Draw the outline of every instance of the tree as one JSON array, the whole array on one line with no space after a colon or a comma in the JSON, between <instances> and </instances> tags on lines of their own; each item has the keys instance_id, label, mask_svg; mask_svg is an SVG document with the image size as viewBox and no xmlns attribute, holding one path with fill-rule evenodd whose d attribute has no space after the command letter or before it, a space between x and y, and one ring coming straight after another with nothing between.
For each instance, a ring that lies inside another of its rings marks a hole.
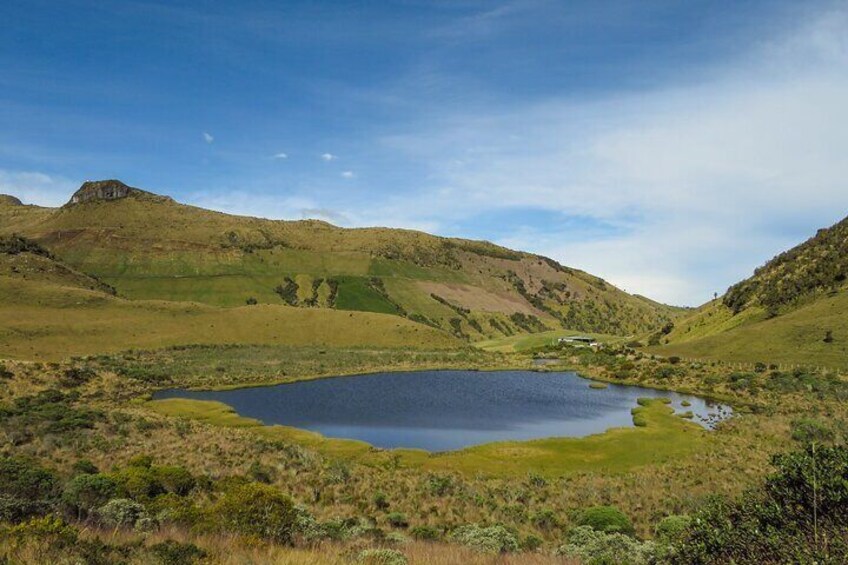
<instances>
[{"instance_id":1,"label":"tree","mask_svg":"<svg viewBox=\"0 0 848 565\"><path fill-rule=\"evenodd\" d=\"M823 340L826 343L832 343L834 340L831 330L827 330L825 336Z\"/></svg>"}]
</instances>

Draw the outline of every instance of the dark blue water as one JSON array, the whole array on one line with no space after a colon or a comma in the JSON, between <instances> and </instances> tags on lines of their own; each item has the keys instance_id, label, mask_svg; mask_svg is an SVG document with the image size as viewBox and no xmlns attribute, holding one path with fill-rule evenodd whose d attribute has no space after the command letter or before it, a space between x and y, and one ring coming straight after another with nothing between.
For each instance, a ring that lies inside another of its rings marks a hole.
<instances>
[{"instance_id":1,"label":"dark blue water","mask_svg":"<svg viewBox=\"0 0 848 565\"><path fill-rule=\"evenodd\" d=\"M569 372L500 371L496 372L452 371L383 373L305 381L271 386L220 391L165 390L154 394L157 399L173 397L220 401L231 406L241 415L258 419L267 424L280 424L319 432L327 437L359 439L381 448L403 447L442 451L502 440L522 440L558 436L579 437L602 432L610 428L633 426L631 412L640 397L669 397L676 412L693 411L694 421L708 427L729 413L729 408L695 397L646 388L612 385L605 389L590 389L588 380ZM683 400L692 406L682 407Z\"/></svg>"}]
</instances>

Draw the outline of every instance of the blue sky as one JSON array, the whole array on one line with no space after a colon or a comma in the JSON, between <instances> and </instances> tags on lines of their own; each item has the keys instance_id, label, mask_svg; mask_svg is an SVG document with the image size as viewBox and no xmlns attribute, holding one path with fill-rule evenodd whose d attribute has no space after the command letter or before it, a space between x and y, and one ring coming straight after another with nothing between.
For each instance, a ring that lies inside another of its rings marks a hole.
<instances>
[{"instance_id":1,"label":"blue sky","mask_svg":"<svg viewBox=\"0 0 848 565\"><path fill-rule=\"evenodd\" d=\"M7 0L0 7L0 189L37 204L58 205L85 179L114 178L194 204L230 212L284 219L317 217L345 226L384 225L422 229L444 235L480 238L547 255L604 277L627 290L677 304L697 304L720 292L771 256L848 214L848 11L844 2L670 1L641 2L516 0L512 1L230 2L65 1Z\"/></svg>"}]
</instances>

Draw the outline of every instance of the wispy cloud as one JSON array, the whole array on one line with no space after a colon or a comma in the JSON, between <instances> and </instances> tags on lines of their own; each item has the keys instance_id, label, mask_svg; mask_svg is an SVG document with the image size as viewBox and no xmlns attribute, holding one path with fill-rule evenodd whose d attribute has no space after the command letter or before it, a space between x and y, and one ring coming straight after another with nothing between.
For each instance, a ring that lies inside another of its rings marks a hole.
<instances>
[{"instance_id":1,"label":"wispy cloud","mask_svg":"<svg viewBox=\"0 0 848 565\"><path fill-rule=\"evenodd\" d=\"M211 134L207 132L203 132L202 136L204 141L208 144L210 144L214 142L214 138Z\"/></svg>"},{"instance_id":2,"label":"wispy cloud","mask_svg":"<svg viewBox=\"0 0 848 565\"><path fill-rule=\"evenodd\" d=\"M694 84L589 101L555 100L517 107L497 115L478 111L443 117L432 127L382 139L385 144L412 159L430 163L430 185L391 209L396 216L472 222L485 211L534 208L572 217L587 217L620 227L612 236L575 244L574 232L547 224L524 236L510 232L496 237L500 242L540 252L601 275L630 290L670 302L696 304L719 292L776 252L799 241L816 227L830 224L848 213L848 160L843 157L848 144L848 83L847 12L835 12L801 27L792 34L766 43L763 49L740 58L734 66Z\"/></svg>"},{"instance_id":3,"label":"wispy cloud","mask_svg":"<svg viewBox=\"0 0 848 565\"><path fill-rule=\"evenodd\" d=\"M327 162L329 162L337 159L338 157L335 155L331 153L324 153L321 155L321 159Z\"/></svg>"},{"instance_id":4,"label":"wispy cloud","mask_svg":"<svg viewBox=\"0 0 848 565\"><path fill-rule=\"evenodd\" d=\"M271 157L274 159L283 160L288 159L288 154L283 152L280 152L275 154Z\"/></svg>"},{"instance_id":5,"label":"wispy cloud","mask_svg":"<svg viewBox=\"0 0 848 565\"><path fill-rule=\"evenodd\" d=\"M353 171L343 171L341 174L342 177L346 179L350 179L354 178L355 175Z\"/></svg>"},{"instance_id":6,"label":"wispy cloud","mask_svg":"<svg viewBox=\"0 0 848 565\"><path fill-rule=\"evenodd\" d=\"M50 175L38 172L0 170L0 193L9 194L18 198L25 204L35 204L43 206L60 206L69 200L72 193L78 188L80 183L63 177Z\"/></svg>"}]
</instances>

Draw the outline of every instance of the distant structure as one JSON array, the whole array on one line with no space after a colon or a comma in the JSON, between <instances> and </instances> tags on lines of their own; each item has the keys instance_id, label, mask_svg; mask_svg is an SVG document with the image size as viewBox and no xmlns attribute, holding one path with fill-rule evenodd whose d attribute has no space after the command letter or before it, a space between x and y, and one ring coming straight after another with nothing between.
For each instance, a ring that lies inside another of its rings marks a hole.
<instances>
[{"instance_id":1,"label":"distant structure","mask_svg":"<svg viewBox=\"0 0 848 565\"><path fill-rule=\"evenodd\" d=\"M565 344L578 347L598 347L599 343L595 339L590 336L582 336L578 335L576 336L562 337L557 340L557 343L561 344Z\"/></svg>"}]
</instances>

